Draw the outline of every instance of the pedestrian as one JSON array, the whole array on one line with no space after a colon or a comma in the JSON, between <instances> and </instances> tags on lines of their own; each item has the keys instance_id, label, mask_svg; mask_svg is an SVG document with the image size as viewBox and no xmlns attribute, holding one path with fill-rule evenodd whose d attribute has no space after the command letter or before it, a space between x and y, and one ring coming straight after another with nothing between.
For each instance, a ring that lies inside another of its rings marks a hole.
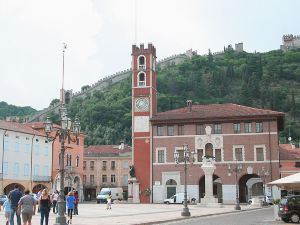
<instances>
[{"instance_id":1,"label":"pedestrian","mask_svg":"<svg viewBox=\"0 0 300 225\"><path fill-rule=\"evenodd\" d=\"M11 204L9 199L7 199L3 204L3 208L5 215L6 221L6 225L9 225L10 216L11 212Z\"/></svg>"},{"instance_id":2,"label":"pedestrian","mask_svg":"<svg viewBox=\"0 0 300 225\"><path fill-rule=\"evenodd\" d=\"M43 189L42 193L39 200L39 206L41 215L40 224L40 225L44 225L43 224L45 218L45 225L48 225L49 218L49 214L51 206L51 202L50 197L48 193L47 189Z\"/></svg>"},{"instance_id":3,"label":"pedestrian","mask_svg":"<svg viewBox=\"0 0 300 225\"><path fill-rule=\"evenodd\" d=\"M19 215L17 208L18 210L18 205L19 201L23 195L21 191L19 189L18 185L15 185L14 188L14 190L10 191L8 197L10 201L11 205L10 221L10 225L14 225L14 216L16 213L17 221L17 225L21 225L21 220L20 213Z\"/></svg>"},{"instance_id":4,"label":"pedestrian","mask_svg":"<svg viewBox=\"0 0 300 225\"><path fill-rule=\"evenodd\" d=\"M52 196L53 209L53 213L57 213L57 204L58 198L59 194L58 196L58 191L57 190L55 191L54 192Z\"/></svg>"},{"instance_id":5,"label":"pedestrian","mask_svg":"<svg viewBox=\"0 0 300 225\"><path fill-rule=\"evenodd\" d=\"M40 197L42 194L43 189L41 188L39 188L39 190L37 194L37 199L40 199ZM38 212L40 212L40 208L38 204Z\"/></svg>"},{"instance_id":6,"label":"pedestrian","mask_svg":"<svg viewBox=\"0 0 300 225\"><path fill-rule=\"evenodd\" d=\"M107 197L107 209L106 207L107 211L109 209L111 209L112 197L111 193L110 191Z\"/></svg>"},{"instance_id":7,"label":"pedestrian","mask_svg":"<svg viewBox=\"0 0 300 225\"><path fill-rule=\"evenodd\" d=\"M18 208L18 212L22 214L23 225L31 225L32 216L35 215L36 207L36 202L34 198L29 194L30 192L31 191L27 190L26 189L25 194L19 201Z\"/></svg>"},{"instance_id":8,"label":"pedestrian","mask_svg":"<svg viewBox=\"0 0 300 225\"><path fill-rule=\"evenodd\" d=\"M75 203L74 211L74 215L78 215L78 208L79 198L78 191L74 191Z\"/></svg>"},{"instance_id":9,"label":"pedestrian","mask_svg":"<svg viewBox=\"0 0 300 225\"><path fill-rule=\"evenodd\" d=\"M66 201L68 212L68 219L67 223L70 224L72 224L72 216L75 205L75 203L76 199L75 199L73 191L70 191L68 194L68 198L67 196Z\"/></svg>"}]
</instances>

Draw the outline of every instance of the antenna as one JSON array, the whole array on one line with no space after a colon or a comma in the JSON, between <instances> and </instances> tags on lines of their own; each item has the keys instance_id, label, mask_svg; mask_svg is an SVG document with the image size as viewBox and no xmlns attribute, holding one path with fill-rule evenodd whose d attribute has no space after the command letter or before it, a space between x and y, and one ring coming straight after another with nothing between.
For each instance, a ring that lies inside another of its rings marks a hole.
<instances>
[{"instance_id":1,"label":"antenna","mask_svg":"<svg viewBox=\"0 0 300 225\"><path fill-rule=\"evenodd\" d=\"M135 1L134 4L135 2L134 11L134 17L135 15L134 22L134 32L135 38L134 36L135 40L134 41L137 46L137 0L133 0Z\"/></svg>"},{"instance_id":2,"label":"antenna","mask_svg":"<svg viewBox=\"0 0 300 225\"><path fill-rule=\"evenodd\" d=\"M62 82L61 97L61 101L63 105L65 103L64 88L64 59L65 51L67 48L67 44L63 42L63 57L62 72Z\"/></svg>"}]
</instances>

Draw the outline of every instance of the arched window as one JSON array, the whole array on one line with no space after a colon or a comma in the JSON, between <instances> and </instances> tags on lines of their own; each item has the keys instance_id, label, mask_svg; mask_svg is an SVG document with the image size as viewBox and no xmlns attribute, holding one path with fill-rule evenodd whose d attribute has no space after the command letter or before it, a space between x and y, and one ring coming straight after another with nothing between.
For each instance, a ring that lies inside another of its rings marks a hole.
<instances>
[{"instance_id":1,"label":"arched window","mask_svg":"<svg viewBox=\"0 0 300 225\"><path fill-rule=\"evenodd\" d=\"M139 56L138 60L138 64L139 70L142 70L146 69L146 63L145 56Z\"/></svg>"},{"instance_id":2,"label":"arched window","mask_svg":"<svg viewBox=\"0 0 300 225\"><path fill-rule=\"evenodd\" d=\"M146 74L142 72L138 74L138 86L145 86L146 84Z\"/></svg>"},{"instance_id":3,"label":"arched window","mask_svg":"<svg viewBox=\"0 0 300 225\"><path fill-rule=\"evenodd\" d=\"M173 179L169 179L166 183L166 185L177 185L177 182Z\"/></svg>"},{"instance_id":4,"label":"arched window","mask_svg":"<svg viewBox=\"0 0 300 225\"><path fill-rule=\"evenodd\" d=\"M211 143L207 143L205 146L205 156L208 157L213 157L214 156L213 151L213 145Z\"/></svg>"},{"instance_id":5,"label":"arched window","mask_svg":"<svg viewBox=\"0 0 300 225\"><path fill-rule=\"evenodd\" d=\"M66 166L69 166L69 154L66 154Z\"/></svg>"},{"instance_id":6,"label":"arched window","mask_svg":"<svg viewBox=\"0 0 300 225\"><path fill-rule=\"evenodd\" d=\"M72 155L70 153L69 158L69 166L72 166Z\"/></svg>"},{"instance_id":7,"label":"arched window","mask_svg":"<svg viewBox=\"0 0 300 225\"><path fill-rule=\"evenodd\" d=\"M77 156L76 159L76 167L79 167L79 156Z\"/></svg>"}]
</instances>

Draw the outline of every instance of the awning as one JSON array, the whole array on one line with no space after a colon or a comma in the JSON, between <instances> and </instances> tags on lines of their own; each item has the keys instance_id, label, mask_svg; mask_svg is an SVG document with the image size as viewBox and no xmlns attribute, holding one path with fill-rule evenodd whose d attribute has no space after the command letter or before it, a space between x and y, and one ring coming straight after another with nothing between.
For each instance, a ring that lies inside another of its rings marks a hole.
<instances>
[{"instance_id":1,"label":"awning","mask_svg":"<svg viewBox=\"0 0 300 225\"><path fill-rule=\"evenodd\" d=\"M267 186L276 186L282 189L289 190L300 190L300 173L297 173L292 175L273 181L268 183L267 182Z\"/></svg>"}]
</instances>

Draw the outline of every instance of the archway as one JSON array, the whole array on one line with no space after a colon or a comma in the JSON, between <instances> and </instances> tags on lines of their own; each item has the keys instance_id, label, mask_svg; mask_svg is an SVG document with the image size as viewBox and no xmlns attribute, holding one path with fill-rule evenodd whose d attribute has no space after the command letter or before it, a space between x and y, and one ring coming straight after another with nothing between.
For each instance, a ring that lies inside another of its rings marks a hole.
<instances>
[{"instance_id":1,"label":"archway","mask_svg":"<svg viewBox=\"0 0 300 225\"><path fill-rule=\"evenodd\" d=\"M167 193L167 198L169 198L176 194L176 189L177 183L174 179L170 179L166 181Z\"/></svg>"},{"instance_id":2,"label":"archway","mask_svg":"<svg viewBox=\"0 0 300 225\"><path fill-rule=\"evenodd\" d=\"M38 193L39 191L39 190L47 188L45 185L41 184L38 184L34 186L32 190L32 193Z\"/></svg>"},{"instance_id":3,"label":"archway","mask_svg":"<svg viewBox=\"0 0 300 225\"><path fill-rule=\"evenodd\" d=\"M239 199L240 203L247 203L248 199L255 195L253 195L253 190L252 188L254 184L255 186L255 193L259 193L261 191L257 188L259 188L259 185L255 184L260 182L262 182L261 181L260 177L256 174L245 174L240 178L238 182L239 186ZM261 187L262 189L262 186Z\"/></svg>"},{"instance_id":4,"label":"archway","mask_svg":"<svg viewBox=\"0 0 300 225\"><path fill-rule=\"evenodd\" d=\"M6 195L12 190L13 190L15 185L18 185L19 190L24 193L25 189L26 188L22 185L18 183L12 183L8 185L4 188L4 194L6 194Z\"/></svg>"},{"instance_id":5,"label":"archway","mask_svg":"<svg viewBox=\"0 0 300 225\"><path fill-rule=\"evenodd\" d=\"M220 177L214 174L213 177L213 194L217 199L218 197L218 202L221 203L223 202L222 184L222 181ZM205 196L205 176L202 176L199 181L199 203L201 199L202 198Z\"/></svg>"}]
</instances>

